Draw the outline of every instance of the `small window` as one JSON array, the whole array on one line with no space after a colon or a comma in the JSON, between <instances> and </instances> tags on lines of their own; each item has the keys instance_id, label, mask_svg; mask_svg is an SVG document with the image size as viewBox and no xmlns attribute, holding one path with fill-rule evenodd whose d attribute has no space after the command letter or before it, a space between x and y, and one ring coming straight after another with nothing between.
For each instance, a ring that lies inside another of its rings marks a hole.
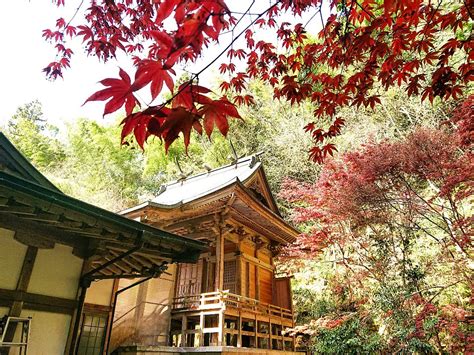
<instances>
[{"instance_id":1,"label":"small window","mask_svg":"<svg viewBox=\"0 0 474 355\"><path fill-rule=\"evenodd\" d=\"M107 325L107 315L99 314L85 313L83 318L82 329L79 344L78 355L101 355L103 352L103 350Z\"/></svg>"},{"instance_id":2,"label":"small window","mask_svg":"<svg viewBox=\"0 0 474 355\"><path fill-rule=\"evenodd\" d=\"M223 286L223 290L229 290L231 294L232 293L236 293L236 260L233 260L229 261L225 261L224 264Z\"/></svg>"}]
</instances>

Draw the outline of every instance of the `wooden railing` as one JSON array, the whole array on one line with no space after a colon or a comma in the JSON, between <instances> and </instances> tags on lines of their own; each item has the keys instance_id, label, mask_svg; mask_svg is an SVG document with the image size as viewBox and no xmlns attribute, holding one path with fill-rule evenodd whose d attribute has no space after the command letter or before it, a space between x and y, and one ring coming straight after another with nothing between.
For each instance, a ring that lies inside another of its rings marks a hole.
<instances>
[{"instance_id":1,"label":"wooden railing","mask_svg":"<svg viewBox=\"0 0 474 355\"><path fill-rule=\"evenodd\" d=\"M210 292L208 293L194 294L176 297L173 300L172 306L172 310L197 310L216 309L220 309L224 306L223 299L223 292Z\"/></svg>"},{"instance_id":2,"label":"wooden railing","mask_svg":"<svg viewBox=\"0 0 474 355\"><path fill-rule=\"evenodd\" d=\"M172 310L176 311L193 310L204 310L233 308L242 311L248 311L254 313L293 320L293 313L291 310L274 305L266 303L250 298L241 295L233 294L228 291L221 291L219 292L215 292L203 293L195 295L181 296L173 299Z\"/></svg>"},{"instance_id":3,"label":"wooden railing","mask_svg":"<svg viewBox=\"0 0 474 355\"><path fill-rule=\"evenodd\" d=\"M294 338L283 334L285 327L293 326L293 314L291 310L225 291L177 297L175 297L171 306L175 317L182 317L181 329L172 329L171 334L174 346L188 347L199 346L231 346L294 351ZM207 316L216 317L208 323L203 320ZM189 317L194 317L194 322L189 322ZM226 315L233 316L227 319Z\"/></svg>"}]
</instances>

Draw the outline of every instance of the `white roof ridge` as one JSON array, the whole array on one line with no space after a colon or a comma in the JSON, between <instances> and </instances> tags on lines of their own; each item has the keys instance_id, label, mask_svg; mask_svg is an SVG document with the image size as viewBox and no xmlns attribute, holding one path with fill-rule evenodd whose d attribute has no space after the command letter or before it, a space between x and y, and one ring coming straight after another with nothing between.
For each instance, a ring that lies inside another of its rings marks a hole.
<instances>
[{"instance_id":1,"label":"white roof ridge","mask_svg":"<svg viewBox=\"0 0 474 355\"><path fill-rule=\"evenodd\" d=\"M183 179L172 180L163 184L160 190L157 196L163 192L166 191L166 187L180 183L182 184L188 181L201 177L208 176L214 173L224 169L229 168L233 166L237 167L238 164L245 162L249 160L251 161L254 157L258 157L264 153L262 150L257 153L239 158L237 160L235 163L231 163L226 165L220 166L209 171L202 172L195 175L190 176Z\"/></svg>"},{"instance_id":2,"label":"white roof ridge","mask_svg":"<svg viewBox=\"0 0 474 355\"><path fill-rule=\"evenodd\" d=\"M151 203L169 207L187 203L226 187L237 181L244 183L260 168L262 164L257 155L253 155L240 158L234 164L230 164L181 180L179 180L163 185L156 196L150 200Z\"/></svg>"}]
</instances>

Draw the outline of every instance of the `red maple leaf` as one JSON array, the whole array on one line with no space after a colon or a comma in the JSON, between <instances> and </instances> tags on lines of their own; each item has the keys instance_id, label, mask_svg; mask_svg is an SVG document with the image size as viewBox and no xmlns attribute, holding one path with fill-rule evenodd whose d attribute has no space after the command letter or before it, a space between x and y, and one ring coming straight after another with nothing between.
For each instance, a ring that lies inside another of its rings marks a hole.
<instances>
[{"instance_id":1,"label":"red maple leaf","mask_svg":"<svg viewBox=\"0 0 474 355\"><path fill-rule=\"evenodd\" d=\"M151 82L151 93L153 101L157 97L162 90L164 82L172 93L174 86L174 81L169 73L175 74L174 70L170 69L165 69L161 63L157 61L149 60L142 60L140 64L135 75L135 80L134 84L139 87L142 87L146 85Z\"/></svg>"},{"instance_id":2,"label":"red maple leaf","mask_svg":"<svg viewBox=\"0 0 474 355\"><path fill-rule=\"evenodd\" d=\"M229 128L228 117L241 118L235 106L224 97L218 100L214 100L208 103L203 105L199 110L199 114L203 116L204 127L206 134L210 137L215 125L224 136L226 136Z\"/></svg>"},{"instance_id":3,"label":"red maple leaf","mask_svg":"<svg viewBox=\"0 0 474 355\"><path fill-rule=\"evenodd\" d=\"M186 82L179 87L177 96L173 100L173 108L184 107L189 110L194 109L195 105L193 103L204 104L211 102L212 100L203 94L211 92L211 90L205 87L198 85L193 84L189 82Z\"/></svg>"},{"instance_id":4,"label":"red maple leaf","mask_svg":"<svg viewBox=\"0 0 474 355\"><path fill-rule=\"evenodd\" d=\"M193 126L199 134L202 130L199 121L199 116L187 110L183 107L178 107L170 110L169 114L165 119L161 127L161 135L165 142L165 147L166 153L170 145L178 138L180 133L183 133L184 143L187 151L190 140L191 131Z\"/></svg>"},{"instance_id":5,"label":"red maple leaf","mask_svg":"<svg viewBox=\"0 0 474 355\"><path fill-rule=\"evenodd\" d=\"M90 101L104 101L110 99L105 106L103 115L109 114L114 112L121 108L125 103L125 108L127 115L131 114L135 106L140 106L139 102L133 94L133 91L140 89L136 85L132 85L130 78L124 70L120 68L119 73L121 79L109 78L100 81L101 84L108 87L97 92L90 96L84 103L84 104Z\"/></svg>"}]
</instances>

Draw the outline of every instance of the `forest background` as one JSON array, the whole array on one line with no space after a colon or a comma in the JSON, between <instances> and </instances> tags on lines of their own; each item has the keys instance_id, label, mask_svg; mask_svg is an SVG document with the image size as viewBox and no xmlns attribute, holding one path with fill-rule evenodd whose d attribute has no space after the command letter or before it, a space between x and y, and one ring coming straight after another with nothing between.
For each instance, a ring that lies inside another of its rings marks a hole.
<instances>
[{"instance_id":1,"label":"forest background","mask_svg":"<svg viewBox=\"0 0 474 355\"><path fill-rule=\"evenodd\" d=\"M321 166L309 161L306 152L311 148L312 139L302 128L312 120L314 108L310 102L294 107L284 100L272 101L272 89L255 80L250 86L256 104L240 109L244 121L233 120L227 139L215 133L210 139L194 134L187 155L182 141L175 142L166 155L159 139L149 141L144 152L135 144L120 146L120 117L103 123L82 118L71 122L63 131L49 124L38 101L28 103L21 107L2 130L33 164L65 193L113 211L119 211L154 196L162 184L181 175L205 171L205 166L216 167L230 163L234 154L232 145L239 157L262 151L265 171L284 216L304 232L297 246L286 251L286 257L280 261L280 271L293 274L294 298L298 327L292 331L302 335L316 353L435 352L468 352L472 343L469 331L472 284L469 276L472 226L472 190L466 191L466 186L472 186L472 98L459 108L461 102L420 103L419 97L408 98L402 89L392 89L382 94L380 104L375 109L345 108L340 114L348 122L335 142L338 151ZM426 154L443 153L428 164ZM400 176L410 183L400 187ZM372 169L370 179L364 169ZM429 173L441 172L443 176L434 176ZM411 163L416 169L406 169Z\"/></svg>"}]
</instances>

